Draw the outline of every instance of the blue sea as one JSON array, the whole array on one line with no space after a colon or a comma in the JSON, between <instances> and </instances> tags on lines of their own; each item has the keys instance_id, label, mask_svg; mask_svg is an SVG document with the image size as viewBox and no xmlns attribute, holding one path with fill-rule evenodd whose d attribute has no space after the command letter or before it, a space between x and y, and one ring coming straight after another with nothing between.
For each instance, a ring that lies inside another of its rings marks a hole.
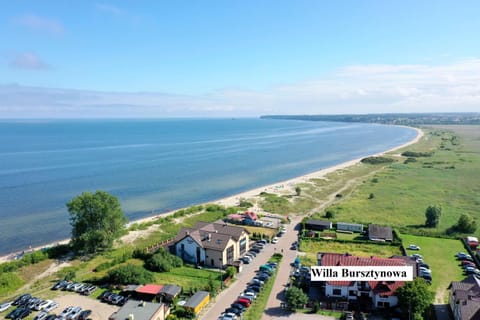
<instances>
[{"instance_id":1,"label":"blue sea","mask_svg":"<svg viewBox=\"0 0 480 320\"><path fill-rule=\"evenodd\" d=\"M175 209L214 200L254 188L291 178L350 160L386 150L412 140L417 133L410 128L369 124L256 119L163 119L155 120L0 120L0 255L52 242L70 237L69 215L65 206L66 202L84 191L105 190L120 198L124 211L131 220L158 214Z\"/></svg>"}]
</instances>

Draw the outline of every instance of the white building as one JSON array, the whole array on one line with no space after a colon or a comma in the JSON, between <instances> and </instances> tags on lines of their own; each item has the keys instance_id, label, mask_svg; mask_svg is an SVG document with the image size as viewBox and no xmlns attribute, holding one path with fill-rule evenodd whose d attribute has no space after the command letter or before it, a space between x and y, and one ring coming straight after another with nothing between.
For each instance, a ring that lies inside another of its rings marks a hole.
<instances>
[{"instance_id":1,"label":"white building","mask_svg":"<svg viewBox=\"0 0 480 320\"><path fill-rule=\"evenodd\" d=\"M347 301L357 301L360 303L370 305L374 308L386 308L398 305L398 299L394 292L405 283L401 281L327 281L325 284L325 295L330 298L341 298ZM363 257L359 257L346 254L328 253L319 253L317 257L319 266L406 266L411 265L415 269L415 262L407 257L405 259L399 256L394 258Z\"/></svg>"}]
</instances>

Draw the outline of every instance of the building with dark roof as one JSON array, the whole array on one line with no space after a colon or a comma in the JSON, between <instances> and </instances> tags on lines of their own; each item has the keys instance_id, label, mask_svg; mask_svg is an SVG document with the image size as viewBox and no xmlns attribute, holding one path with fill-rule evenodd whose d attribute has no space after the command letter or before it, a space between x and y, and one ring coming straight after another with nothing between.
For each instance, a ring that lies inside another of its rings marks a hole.
<instances>
[{"instance_id":1,"label":"building with dark roof","mask_svg":"<svg viewBox=\"0 0 480 320\"><path fill-rule=\"evenodd\" d=\"M355 302L366 308L388 308L398 305L398 299L394 292L405 283L401 281L347 281L325 281L325 295L329 298L336 298L348 302ZM328 253L318 253L317 258L319 266L366 266L370 267L379 266L411 266L414 271L415 261L407 259L395 258L363 257L353 256L348 254Z\"/></svg>"},{"instance_id":2,"label":"building with dark roof","mask_svg":"<svg viewBox=\"0 0 480 320\"><path fill-rule=\"evenodd\" d=\"M344 231L357 232L362 233L363 231L363 224L350 223L342 222L337 222L336 225L337 230Z\"/></svg>"},{"instance_id":3,"label":"building with dark roof","mask_svg":"<svg viewBox=\"0 0 480 320\"><path fill-rule=\"evenodd\" d=\"M177 297L180 294L182 289L180 286L174 285L167 285L163 286L159 293L159 295L162 299L162 301L165 301L172 302L176 296Z\"/></svg>"},{"instance_id":4,"label":"building with dark roof","mask_svg":"<svg viewBox=\"0 0 480 320\"><path fill-rule=\"evenodd\" d=\"M170 308L166 305L162 303L155 303L133 300L129 300L116 312L112 314L109 318L109 320L124 320L128 319L141 320L165 320L170 312Z\"/></svg>"},{"instance_id":5,"label":"building with dark roof","mask_svg":"<svg viewBox=\"0 0 480 320\"><path fill-rule=\"evenodd\" d=\"M249 249L249 233L244 227L228 225L220 219L212 223L198 222L191 228L184 228L179 231L175 239L175 253L185 261L197 265L202 265L219 268L222 268L230 264L239 259Z\"/></svg>"},{"instance_id":6,"label":"building with dark roof","mask_svg":"<svg viewBox=\"0 0 480 320\"><path fill-rule=\"evenodd\" d=\"M381 226L374 224L370 224L368 227L368 236L370 240L375 241L393 241L393 233L391 227L385 226Z\"/></svg>"},{"instance_id":7,"label":"building with dark roof","mask_svg":"<svg viewBox=\"0 0 480 320\"><path fill-rule=\"evenodd\" d=\"M313 230L320 231L332 229L332 222L313 219L307 219L305 223L305 229L309 230Z\"/></svg>"},{"instance_id":8,"label":"building with dark roof","mask_svg":"<svg viewBox=\"0 0 480 320\"><path fill-rule=\"evenodd\" d=\"M480 319L480 279L473 275L467 276L467 278L460 282L452 282L450 286L450 291L449 304L455 320L475 320Z\"/></svg>"}]
</instances>

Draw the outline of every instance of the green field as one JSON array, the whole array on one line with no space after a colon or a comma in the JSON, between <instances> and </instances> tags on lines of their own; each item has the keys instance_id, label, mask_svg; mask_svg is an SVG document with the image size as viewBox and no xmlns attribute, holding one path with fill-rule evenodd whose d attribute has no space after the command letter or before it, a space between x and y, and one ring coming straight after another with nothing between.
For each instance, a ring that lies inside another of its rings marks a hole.
<instances>
[{"instance_id":1,"label":"green field","mask_svg":"<svg viewBox=\"0 0 480 320\"><path fill-rule=\"evenodd\" d=\"M405 234L401 235L405 248L410 244L414 244L421 247L420 251L407 250L408 254L418 253L422 255L425 263L427 263L432 271L432 290L437 293L437 303L447 302L446 298L448 294L447 289L451 282L452 281L460 281L465 277L462 273L462 269L459 264L454 255L460 251L465 251L465 248L460 240L448 239L443 239L428 237L409 235Z\"/></svg>"},{"instance_id":2,"label":"green field","mask_svg":"<svg viewBox=\"0 0 480 320\"><path fill-rule=\"evenodd\" d=\"M324 241L318 241L302 240L300 243L300 251L304 253L300 257L301 263L309 266L312 265L317 265L317 252L340 253L348 253L352 255L367 257L373 256L380 257L390 257L393 255L401 255L400 248L395 246L365 243L342 243L334 240Z\"/></svg>"},{"instance_id":3,"label":"green field","mask_svg":"<svg viewBox=\"0 0 480 320\"><path fill-rule=\"evenodd\" d=\"M356 222L367 224L376 223L398 227L404 233L412 233L422 235L437 235L442 234L457 221L459 216L464 212L480 219L480 175L480 126L448 126L449 131L440 128L430 129L424 129L425 135L419 143L391 155L398 160L384 169L376 171L374 176L363 181L360 187L356 189L342 201L332 205L329 209L334 211L336 215L334 220ZM425 209L430 205L440 204L442 208L442 214L438 228L430 229L424 228L425 218ZM403 150L433 152L433 156L416 158L417 162L403 163L407 159L398 155ZM373 199L369 199L370 194L374 195ZM480 229L475 234L480 236Z\"/></svg>"}]
</instances>

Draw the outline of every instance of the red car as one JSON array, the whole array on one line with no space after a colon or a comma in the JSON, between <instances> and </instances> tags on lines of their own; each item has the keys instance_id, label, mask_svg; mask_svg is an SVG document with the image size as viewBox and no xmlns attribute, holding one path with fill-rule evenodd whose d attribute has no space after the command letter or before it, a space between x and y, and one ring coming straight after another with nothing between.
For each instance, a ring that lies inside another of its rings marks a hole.
<instances>
[{"instance_id":1,"label":"red car","mask_svg":"<svg viewBox=\"0 0 480 320\"><path fill-rule=\"evenodd\" d=\"M251 305L251 301L247 299L243 298L238 299L235 303L237 303L241 304L246 307L249 307Z\"/></svg>"},{"instance_id":2,"label":"red car","mask_svg":"<svg viewBox=\"0 0 480 320\"><path fill-rule=\"evenodd\" d=\"M467 260L462 260L461 262L462 266L468 265L471 266L475 266L475 263Z\"/></svg>"}]
</instances>

